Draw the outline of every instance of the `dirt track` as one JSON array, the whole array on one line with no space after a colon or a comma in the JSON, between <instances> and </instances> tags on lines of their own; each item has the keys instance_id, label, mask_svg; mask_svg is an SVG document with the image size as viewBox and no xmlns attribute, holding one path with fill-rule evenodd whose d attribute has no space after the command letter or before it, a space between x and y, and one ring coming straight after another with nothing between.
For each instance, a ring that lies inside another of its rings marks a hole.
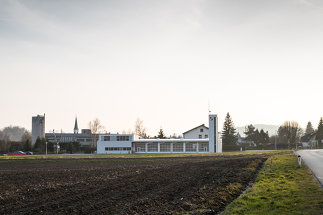
<instances>
[{"instance_id":1,"label":"dirt track","mask_svg":"<svg viewBox=\"0 0 323 215\"><path fill-rule=\"evenodd\" d=\"M240 194L254 177L265 158L245 158L241 157L219 158L196 157L192 158L113 159L65 160L24 160L20 161L0 160L0 214L37 214L41 213L50 214L164 214L184 213L195 211L204 211L209 214L214 214L224 209L227 204Z\"/></svg>"}]
</instances>

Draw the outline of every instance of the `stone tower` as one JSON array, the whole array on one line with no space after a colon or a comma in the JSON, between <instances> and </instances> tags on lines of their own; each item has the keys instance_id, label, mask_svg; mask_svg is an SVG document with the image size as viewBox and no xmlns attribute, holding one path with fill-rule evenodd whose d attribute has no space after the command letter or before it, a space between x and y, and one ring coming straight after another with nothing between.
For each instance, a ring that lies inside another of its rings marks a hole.
<instances>
[{"instance_id":1,"label":"stone tower","mask_svg":"<svg viewBox=\"0 0 323 215\"><path fill-rule=\"evenodd\" d=\"M41 138L45 138L45 113L43 116L39 115L35 116L32 117L32 144L36 144L35 143L38 137Z\"/></svg>"}]
</instances>

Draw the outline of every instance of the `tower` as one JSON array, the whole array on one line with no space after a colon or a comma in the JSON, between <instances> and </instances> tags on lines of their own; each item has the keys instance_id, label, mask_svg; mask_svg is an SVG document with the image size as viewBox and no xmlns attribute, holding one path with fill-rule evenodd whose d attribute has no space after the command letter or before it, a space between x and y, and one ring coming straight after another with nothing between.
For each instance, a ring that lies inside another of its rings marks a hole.
<instances>
[{"instance_id":1,"label":"tower","mask_svg":"<svg viewBox=\"0 0 323 215\"><path fill-rule=\"evenodd\" d=\"M219 143L218 136L218 119L216 114L210 114L209 117L209 152L214 152L221 153L222 151L222 145L220 141Z\"/></svg>"},{"instance_id":2,"label":"tower","mask_svg":"<svg viewBox=\"0 0 323 215\"><path fill-rule=\"evenodd\" d=\"M38 137L41 138L45 138L45 113L43 116L39 115L35 116L32 117L32 144L36 144L35 143Z\"/></svg>"},{"instance_id":3,"label":"tower","mask_svg":"<svg viewBox=\"0 0 323 215\"><path fill-rule=\"evenodd\" d=\"M74 132L74 134L78 134L79 129L78 129L77 116L75 119Z\"/></svg>"}]
</instances>

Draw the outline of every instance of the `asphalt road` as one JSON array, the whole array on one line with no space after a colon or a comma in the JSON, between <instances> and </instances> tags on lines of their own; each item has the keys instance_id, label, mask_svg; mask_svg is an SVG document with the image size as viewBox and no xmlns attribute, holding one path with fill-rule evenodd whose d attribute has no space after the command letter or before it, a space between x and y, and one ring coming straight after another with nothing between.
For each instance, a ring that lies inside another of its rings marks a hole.
<instances>
[{"instance_id":1,"label":"asphalt road","mask_svg":"<svg viewBox=\"0 0 323 215\"><path fill-rule=\"evenodd\" d=\"M322 187L323 185L323 149L318 149L320 150L301 150L297 152L301 157L303 161L312 171L315 175L321 184Z\"/></svg>"}]
</instances>

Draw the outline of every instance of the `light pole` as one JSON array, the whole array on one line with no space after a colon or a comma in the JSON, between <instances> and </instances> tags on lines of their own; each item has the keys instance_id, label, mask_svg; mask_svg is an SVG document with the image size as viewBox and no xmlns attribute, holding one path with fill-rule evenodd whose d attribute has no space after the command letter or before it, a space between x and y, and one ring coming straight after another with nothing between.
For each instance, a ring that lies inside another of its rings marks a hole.
<instances>
[{"instance_id":1,"label":"light pole","mask_svg":"<svg viewBox=\"0 0 323 215\"><path fill-rule=\"evenodd\" d=\"M275 150L277 150L277 140L278 132L276 130L275 141Z\"/></svg>"},{"instance_id":2,"label":"light pole","mask_svg":"<svg viewBox=\"0 0 323 215\"><path fill-rule=\"evenodd\" d=\"M46 156L47 154L47 140L46 142Z\"/></svg>"}]
</instances>

